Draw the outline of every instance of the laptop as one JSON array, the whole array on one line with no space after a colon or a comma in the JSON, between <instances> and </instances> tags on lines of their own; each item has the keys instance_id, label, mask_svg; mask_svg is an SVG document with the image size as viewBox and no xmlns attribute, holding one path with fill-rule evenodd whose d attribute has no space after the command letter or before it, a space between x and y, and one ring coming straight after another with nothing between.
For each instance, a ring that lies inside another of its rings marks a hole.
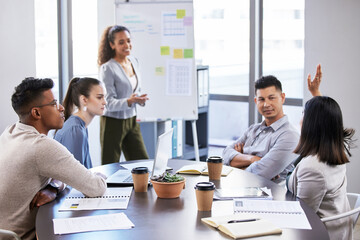
<instances>
[{"instance_id":1,"label":"laptop","mask_svg":"<svg viewBox=\"0 0 360 240\"><path fill-rule=\"evenodd\" d=\"M150 177L163 174L167 169L167 164L170 157L170 153L172 148L172 143L173 127L171 129L160 135L158 138L155 157L154 161L146 161L133 163L132 164L130 160L127 164L120 164L121 168L116 172L107 178L106 182L109 184L124 185L132 185L133 183L131 171L133 167L148 167L149 171L150 171L149 175Z\"/></svg>"}]
</instances>

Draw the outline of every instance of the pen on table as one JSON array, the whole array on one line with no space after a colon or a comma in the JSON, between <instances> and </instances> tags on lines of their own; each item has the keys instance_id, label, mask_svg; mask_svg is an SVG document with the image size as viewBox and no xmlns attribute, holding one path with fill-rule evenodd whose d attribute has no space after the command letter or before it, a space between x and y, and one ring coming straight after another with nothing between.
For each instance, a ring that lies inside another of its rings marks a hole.
<instances>
[{"instance_id":1,"label":"pen on table","mask_svg":"<svg viewBox=\"0 0 360 240\"><path fill-rule=\"evenodd\" d=\"M237 223L248 222L260 220L261 219L255 218L253 219L249 219L235 220L231 220L226 223Z\"/></svg>"}]
</instances>

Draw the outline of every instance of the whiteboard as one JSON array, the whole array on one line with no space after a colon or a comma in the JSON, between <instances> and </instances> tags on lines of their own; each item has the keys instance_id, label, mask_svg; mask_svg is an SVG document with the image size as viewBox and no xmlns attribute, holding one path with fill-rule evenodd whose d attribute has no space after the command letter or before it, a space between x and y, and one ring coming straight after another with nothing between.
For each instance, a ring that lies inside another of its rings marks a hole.
<instances>
[{"instance_id":1,"label":"whiteboard","mask_svg":"<svg viewBox=\"0 0 360 240\"><path fill-rule=\"evenodd\" d=\"M196 120L198 116L197 91L194 44L193 5L192 1L188 2L148 2L116 3L115 13L116 17L116 24L125 26L130 30L132 45L132 50L131 55L135 57L139 60L141 73L141 94L147 93L149 98L145 107L137 106L137 118L141 121L161 121L170 119L175 120Z\"/></svg>"}]
</instances>

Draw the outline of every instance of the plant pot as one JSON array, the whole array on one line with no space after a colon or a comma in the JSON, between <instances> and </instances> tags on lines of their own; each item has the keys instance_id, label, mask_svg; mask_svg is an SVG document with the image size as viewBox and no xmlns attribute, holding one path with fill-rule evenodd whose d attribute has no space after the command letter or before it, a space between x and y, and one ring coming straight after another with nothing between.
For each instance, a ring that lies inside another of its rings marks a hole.
<instances>
[{"instance_id":1,"label":"plant pot","mask_svg":"<svg viewBox=\"0 0 360 240\"><path fill-rule=\"evenodd\" d=\"M159 182L151 180L150 180L156 193L159 198L178 198L181 193L182 189L186 188L185 187L185 177L183 181L175 182Z\"/></svg>"}]
</instances>

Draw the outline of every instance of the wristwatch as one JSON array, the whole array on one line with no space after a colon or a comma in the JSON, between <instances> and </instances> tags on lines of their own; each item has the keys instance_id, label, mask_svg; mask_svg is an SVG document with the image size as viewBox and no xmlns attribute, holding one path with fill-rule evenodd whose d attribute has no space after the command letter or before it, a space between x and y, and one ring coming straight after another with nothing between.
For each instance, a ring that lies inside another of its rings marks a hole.
<instances>
[{"instance_id":1,"label":"wristwatch","mask_svg":"<svg viewBox=\"0 0 360 240\"><path fill-rule=\"evenodd\" d=\"M51 181L48 185L50 187L56 189L57 195L59 192L60 188L59 184L56 183Z\"/></svg>"}]
</instances>

